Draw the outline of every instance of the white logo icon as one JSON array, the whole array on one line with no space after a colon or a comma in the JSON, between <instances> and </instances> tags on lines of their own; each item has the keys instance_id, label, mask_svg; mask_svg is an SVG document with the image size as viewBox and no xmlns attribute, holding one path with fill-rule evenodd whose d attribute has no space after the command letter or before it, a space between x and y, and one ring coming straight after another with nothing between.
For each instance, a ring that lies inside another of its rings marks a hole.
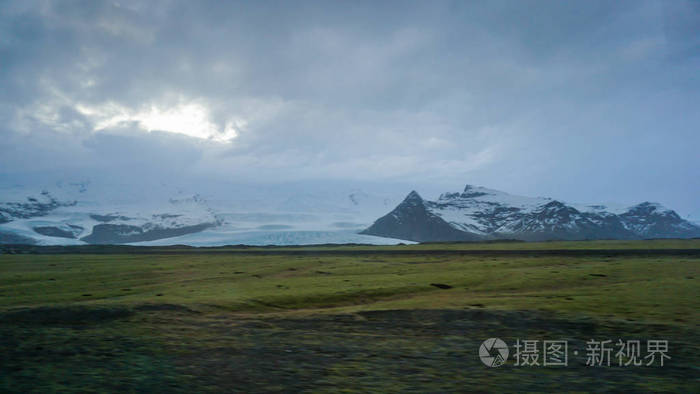
<instances>
[{"instance_id":1,"label":"white logo icon","mask_svg":"<svg viewBox=\"0 0 700 394\"><path fill-rule=\"evenodd\" d=\"M479 349L479 355L482 362L489 367L499 367L507 360L509 353L509 349L505 342L498 338L489 338L482 343Z\"/></svg>"}]
</instances>

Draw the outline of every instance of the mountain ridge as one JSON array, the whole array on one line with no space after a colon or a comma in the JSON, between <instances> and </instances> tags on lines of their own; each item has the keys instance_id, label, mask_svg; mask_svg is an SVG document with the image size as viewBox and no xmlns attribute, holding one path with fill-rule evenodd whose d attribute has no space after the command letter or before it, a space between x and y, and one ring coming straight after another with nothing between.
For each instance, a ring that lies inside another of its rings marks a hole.
<instances>
[{"instance_id":1,"label":"mountain ridge","mask_svg":"<svg viewBox=\"0 0 700 394\"><path fill-rule=\"evenodd\" d=\"M373 244L395 244L403 241L356 234L377 217L399 201L396 194L379 194L353 186L340 188L326 187L308 188L299 186L288 188L253 185L234 185L217 189L206 184L197 187L165 184L137 185L117 183L107 179L94 182L57 182L31 185L11 184L0 184L0 243L54 245L110 244L166 245L178 243L196 246L215 246L240 243L261 245L272 244L364 243Z\"/></svg>"},{"instance_id":2,"label":"mountain ridge","mask_svg":"<svg viewBox=\"0 0 700 394\"><path fill-rule=\"evenodd\" d=\"M391 212L377 220L360 234L397 238L420 242L447 241L470 241L508 239L528 241L610 239L681 238L700 237L700 227L680 217L676 212L656 203L646 201L623 209L613 209L601 204L572 204L546 197L528 197L512 195L501 191L467 184L462 192L442 193L436 201L425 200L414 190Z\"/></svg>"}]
</instances>

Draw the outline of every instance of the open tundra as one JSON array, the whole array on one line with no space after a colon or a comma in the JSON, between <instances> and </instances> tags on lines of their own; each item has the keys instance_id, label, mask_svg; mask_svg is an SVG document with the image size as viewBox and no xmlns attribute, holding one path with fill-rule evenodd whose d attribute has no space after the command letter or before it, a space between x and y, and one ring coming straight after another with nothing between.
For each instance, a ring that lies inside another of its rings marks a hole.
<instances>
[{"instance_id":1,"label":"open tundra","mask_svg":"<svg viewBox=\"0 0 700 394\"><path fill-rule=\"evenodd\" d=\"M368 246L206 248L109 246L99 245L55 247L0 245L0 388L1 392L382 392L548 391L673 392L699 392L700 325L700 240L523 242L506 242ZM540 347L539 366L516 366L514 355L516 340L568 340L568 366L544 366ZM644 359L644 365L619 366L617 340L641 341L640 358L647 356L647 340L668 340L668 360ZM479 360L479 347L486 338L502 339L512 350L504 366L490 369ZM587 341L611 341L610 365L587 366Z\"/></svg>"},{"instance_id":2,"label":"open tundra","mask_svg":"<svg viewBox=\"0 0 700 394\"><path fill-rule=\"evenodd\" d=\"M362 233L363 234L423 242L428 241L468 241L510 239L530 241L553 240L634 239L663 238L687 238L700 237L700 227L682 218L675 212L657 203L645 202L630 207L616 208L600 204L588 205L567 203L549 198L536 198L517 196L491 189L467 185L462 193L444 193L435 201L425 200L414 190L392 211L379 219Z\"/></svg>"}]
</instances>

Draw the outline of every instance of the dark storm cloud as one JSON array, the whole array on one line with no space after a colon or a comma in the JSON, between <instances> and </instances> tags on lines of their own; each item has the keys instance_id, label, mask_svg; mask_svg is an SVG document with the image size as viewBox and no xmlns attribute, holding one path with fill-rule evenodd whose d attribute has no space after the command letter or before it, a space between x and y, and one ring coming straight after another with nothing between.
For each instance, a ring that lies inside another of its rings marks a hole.
<instances>
[{"instance_id":1,"label":"dark storm cloud","mask_svg":"<svg viewBox=\"0 0 700 394\"><path fill-rule=\"evenodd\" d=\"M93 168L135 174L190 174L274 182L293 178L391 180L453 188L468 182L528 194L546 194L573 201L617 200L625 202L651 198L699 217L698 192L700 101L700 6L697 2L593 2L510 1L506 2L334 2L30 1L0 3L0 115L3 119L0 164L3 173ZM146 133L146 114L184 109L207 115L202 129L212 134L234 128L238 135L228 145L165 132Z\"/></svg>"}]
</instances>

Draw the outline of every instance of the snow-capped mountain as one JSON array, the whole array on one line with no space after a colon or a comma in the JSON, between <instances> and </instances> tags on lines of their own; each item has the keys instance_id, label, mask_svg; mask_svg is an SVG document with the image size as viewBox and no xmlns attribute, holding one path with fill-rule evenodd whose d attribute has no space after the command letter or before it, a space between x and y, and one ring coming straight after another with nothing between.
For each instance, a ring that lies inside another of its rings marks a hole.
<instances>
[{"instance_id":1,"label":"snow-capped mountain","mask_svg":"<svg viewBox=\"0 0 700 394\"><path fill-rule=\"evenodd\" d=\"M162 184L134 186L104 182L96 183L84 182L59 182L40 188L16 185L0 186L0 243L53 244L116 244L159 245L182 244L197 246L208 246L234 244L279 244L362 243L389 244L402 242L398 240L357 234L380 214L396 204L399 198L373 193L368 193L356 188L312 188L305 185L295 187L268 187L237 185L214 187L207 185L191 186L189 192L182 188ZM192 188L202 193L192 193Z\"/></svg>"},{"instance_id":2,"label":"snow-capped mountain","mask_svg":"<svg viewBox=\"0 0 700 394\"><path fill-rule=\"evenodd\" d=\"M78 244L83 243L103 244L108 243L125 243L147 241L197 232L217 225L221 220L206 204L202 198L196 195L189 198L170 199L164 201L155 197L146 200L134 197L115 201L108 198L106 202L94 200L95 196L88 193L88 186L84 184L75 187L60 184L51 191L45 190L36 193L25 189L19 189L26 194L24 201L17 197L18 190L11 191L3 190L3 196L7 201L0 202L0 243Z\"/></svg>"},{"instance_id":3,"label":"snow-capped mountain","mask_svg":"<svg viewBox=\"0 0 700 394\"><path fill-rule=\"evenodd\" d=\"M510 239L533 240L566 239L627 239L700 236L700 227L679 217L675 212L657 204L647 202L630 207L570 204L547 198L520 197L481 187L467 186L462 193L444 193L435 201L425 200L414 191L389 214L372 223L374 219L391 209L401 198L393 192L368 190L348 185L289 185L273 186L247 185L191 185L189 189L162 184L124 185L118 183L81 181L77 182L58 182L47 187L0 186L0 243L57 244L113 244L158 245L186 244L196 246L209 246L233 244L267 245L346 243L392 244L408 241L432 241Z\"/></svg>"},{"instance_id":4,"label":"snow-capped mountain","mask_svg":"<svg viewBox=\"0 0 700 394\"><path fill-rule=\"evenodd\" d=\"M361 233L364 234L418 241L465 241L498 239L539 240L629 239L660 238L688 238L700 236L700 227L683 219L673 211L655 203L645 202L628 208L616 208L600 204L596 205L569 204L549 198L536 198L517 196L495 190L467 185L462 193L444 193L435 201L425 200L414 190L390 213L376 220L374 224Z\"/></svg>"}]
</instances>

